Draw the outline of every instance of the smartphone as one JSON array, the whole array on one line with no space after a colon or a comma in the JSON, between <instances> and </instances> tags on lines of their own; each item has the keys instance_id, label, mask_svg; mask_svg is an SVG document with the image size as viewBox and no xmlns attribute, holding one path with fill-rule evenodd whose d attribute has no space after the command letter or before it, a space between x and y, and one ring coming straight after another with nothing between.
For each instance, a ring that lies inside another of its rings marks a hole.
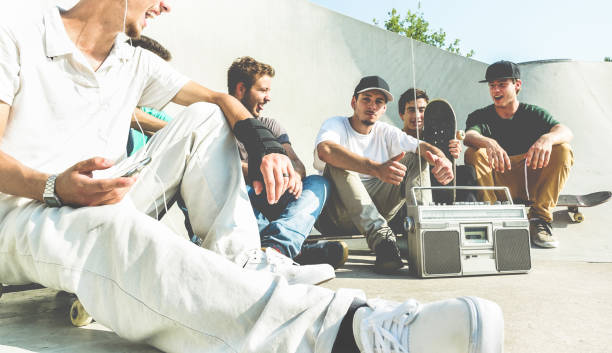
<instances>
[{"instance_id":1,"label":"smartphone","mask_svg":"<svg viewBox=\"0 0 612 353\"><path fill-rule=\"evenodd\" d=\"M146 158L142 160L135 165L129 168L126 172L121 175L121 177L130 177L138 173L147 165L151 162L151 157L146 157Z\"/></svg>"}]
</instances>

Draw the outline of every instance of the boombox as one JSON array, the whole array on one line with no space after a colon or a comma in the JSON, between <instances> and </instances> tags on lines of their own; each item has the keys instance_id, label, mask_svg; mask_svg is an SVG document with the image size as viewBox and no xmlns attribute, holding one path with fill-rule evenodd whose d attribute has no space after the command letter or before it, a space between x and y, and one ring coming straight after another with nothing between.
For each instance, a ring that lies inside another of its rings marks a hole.
<instances>
[{"instance_id":1,"label":"boombox","mask_svg":"<svg viewBox=\"0 0 612 353\"><path fill-rule=\"evenodd\" d=\"M519 273L527 273L531 268L529 224L524 206L508 202L492 204L482 202L457 202L451 205L442 205L432 204L428 205L407 206L407 215L404 225L407 233L408 259L410 268L418 277L462 276ZM507 200L511 200L509 190L504 187L415 187L412 191L413 200L416 205L415 189L469 189L474 190L493 189L505 191Z\"/></svg>"}]
</instances>

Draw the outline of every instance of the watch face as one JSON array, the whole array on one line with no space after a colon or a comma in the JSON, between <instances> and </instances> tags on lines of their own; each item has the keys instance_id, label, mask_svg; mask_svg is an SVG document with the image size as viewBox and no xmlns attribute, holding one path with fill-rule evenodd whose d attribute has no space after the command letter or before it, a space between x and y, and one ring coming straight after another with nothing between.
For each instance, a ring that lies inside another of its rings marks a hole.
<instances>
[{"instance_id":1,"label":"watch face","mask_svg":"<svg viewBox=\"0 0 612 353\"><path fill-rule=\"evenodd\" d=\"M45 197L44 200L47 206L48 205L50 207L58 207L62 206L60 201L57 198L53 197Z\"/></svg>"}]
</instances>

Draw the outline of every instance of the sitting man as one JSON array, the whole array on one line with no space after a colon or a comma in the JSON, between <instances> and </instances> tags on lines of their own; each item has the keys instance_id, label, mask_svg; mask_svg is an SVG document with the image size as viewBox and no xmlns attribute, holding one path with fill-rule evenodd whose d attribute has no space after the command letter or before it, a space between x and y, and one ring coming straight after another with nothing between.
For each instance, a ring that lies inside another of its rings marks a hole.
<instances>
[{"instance_id":1,"label":"sitting man","mask_svg":"<svg viewBox=\"0 0 612 353\"><path fill-rule=\"evenodd\" d=\"M410 88L401 95L398 104L399 115L404 124L403 131L409 135L417 138L423 138L423 132L426 106L429 102L429 98L425 90ZM456 171L457 185L466 186L476 186L474 167L468 165L464 166L457 166ZM432 193L433 201L437 203L442 203L453 204L452 192L438 190ZM454 138L449 141L448 150L450 154L455 160L460 157L462 150L461 141ZM456 201L466 201L473 202L477 200L472 191L460 190L457 193ZM431 186L440 186L436 179L430 177Z\"/></svg>"},{"instance_id":2,"label":"sitting man","mask_svg":"<svg viewBox=\"0 0 612 353\"><path fill-rule=\"evenodd\" d=\"M468 116L464 143L469 147L465 154L465 162L475 167L478 184L482 186L507 186L510 190L513 199L522 199L532 203L529 212L531 240L535 245L546 248L553 248L559 245L552 233L552 212L573 164L573 153L568 143L573 136L571 130L557 121L545 110L535 105L520 103L517 96L522 87L519 68L514 62L500 61L490 65L487 69L484 82L488 82L489 90L493 104L473 112ZM495 191L486 191L481 194L484 201L495 202L498 198Z\"/></svg>"},{"instance_id":3,"label":"sitting man","mask_svg":"<svg viewBox=\"0 0 612 353\"><path fill-rule=\"evenodd\" d=\"M282 146L293 165L298 177L276 204L269 204L265 195L265 191L258 195L249 183L247 189L256 218L258 222L262 246L273 248L288 257L293 258L300 264L327 263L336 268L344 264L348 256L348 246L343 242L321 242L313 244L303 244L313 227L321 211L329 193L329 183L324 177L317 175L306 176L305 167L293 149L286 131L277 120L260 116L264 106L271 101L270 92L275 71L270 65L259 62L249 56L236 59L228 69L228 89L230 94L238 99L253 116L269 129ZM242 143L237 141L242 163L243 177L248 178L248 154Z\"/></svg>"},{"instance_id":4,"label":"sitting man","mask_svg":"<svg viewBox=\"0 0 612 353\"><path fill-rule=\"evenodd\" d=\"M407 134L415 138L423 138L424 116L426 107L429 102L429 98L426 92L421 89L410 88L401 95L398 104L398 111L400 117L403 122L403 131ZM451 204L455 201L464 201L475 202L477 200L472 191L460 190L456 193L457 197L453 201L453 193L443 190L432 190L432 198L435 203L440 203ZM457 166L456 171L457 185L472 186L476 185L474 170L472 166ZM400 233L404 232L404 220L406 216L406 208L402 207L389 223L389 225L395 233ZM458 159L462 151L461 142L456 139L451 139L448 146L449 152L454 159ZM429 179L432 186L440 186L436 179L429 176Z\"/></svg>"},{"instance_id":5,"label":"sitting man","mask_svg":"<svg viewBox=\"0 0 612 353\"><path fill-rule=\"evenodd\" d=\"M315 227L324 234L365 234L369 248L376 253L375 271L383 273L390 273L400 269L403 265L394 234L387 223L404 204L405 200L412 201L408 194L413 186L429 186L429 175L426 162L419 168L419 158L415 152L419 150L429 163L435 166L431 172L440 183L446 184L453 179L452 165L439 149L404 133L399 129L377 120L386 112L387 102L393 100L388 84L378 76L363 77L356 87L351 102L354 114L349 117L333 117L324 122L316 139L315 168L323 172L333 185L330 197ZM430 193L426 191L417 194L423 203L430 203Z\"/></svg>"}]
</instances>

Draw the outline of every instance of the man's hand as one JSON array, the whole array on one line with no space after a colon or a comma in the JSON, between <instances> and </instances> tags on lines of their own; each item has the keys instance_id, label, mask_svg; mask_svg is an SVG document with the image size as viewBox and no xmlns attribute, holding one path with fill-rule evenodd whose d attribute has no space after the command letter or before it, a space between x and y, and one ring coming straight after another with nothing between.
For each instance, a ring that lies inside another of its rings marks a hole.
<instances>
[{"instance_id":1,"label":"man's hand","mask_svg":"<svg viewBox=\"0 0 612 353\"><path fill-rule=\"evenodd\" d=\"M106 169L112 166L112 162L106 160L102 158L93 158L78 163L57 176L56 183L56 193L64 204L75 206L97 206L117 203L122 200L125 195L136 181L136 177L122 177L110 179L92 179L93 171Z\"/></svg>"},{"instance_id":2,"label":"man's hand","mask_svg":"<svg viewBox=\"0 0 612 353\"><path fill-rule=\"evenodd\" d=\"M462 151L461 142L461 141L457 139L453 139L449 141L449 151L452 157L456 159L458 159Z\"/></svg>"},{"instance_id":3,"label":"man's hand","mask_svg":"<svg viewBox=\"0 0 612 353\"><path fill-rule=\"evenodd\" d=\"M504 149L493 139L489 139L486 149L489 165L492 169L499 172L504 173L506 169L509 171L511 170L511 166L510 159L508 155Z\"/></svg>"},{"instance_id":4,"label":"man's hand","mask_svg":"<svg viewBox=\"0 0 612 353\"><path fill-rule=\"evenodd\" d=\"M253 186L256 195L261 194L265 186L267 193L267 199L269 204L276 204L285 191L291 186L293 187L292 192L294 196L299 197L302 187L300 178L293 168L290 160L286 155L275 153L271 153L262 158L260 169L263 177L263 183L254 179Z\"/></svg>"},{"instance_id":5,"label":"man's hand","mask_svg":"<svg viewBox=\"0 0 612 353\"><path fill-rule=\"evenodd\" d=\"M526 165L534 170L545 167L549 164L550 158L551 153L553 144L547 135L543 135L532 145L526 154Z\"/></svg>"},{"instance_id":6,"label":"man's hand","mask_svg":"<svg viewBox=\"0 0 612 353\"><path fill-rule=\"evenodd\" d=\"M432 173L436 179L440 184L445 185L452 181L454 177L452 168L452 164L447 158L443 158L433 154L427 150L426 154L426 158L429 162L433 166Z\"/></svg>"},{"instance_id":7,"label":"man's hand","mask_svg":"<svg viewBox=\"0 0 612 353\"><path fill-rule=\"evenodd\" d=\"M401 153L393 157L384 163L380 164L376 169L376 177L384 182L389 183L395 185L399 185L403 180L406 173L406 166L399 162L405 155L405 152L401 152Z\"/></svg>"}]
</instances>

